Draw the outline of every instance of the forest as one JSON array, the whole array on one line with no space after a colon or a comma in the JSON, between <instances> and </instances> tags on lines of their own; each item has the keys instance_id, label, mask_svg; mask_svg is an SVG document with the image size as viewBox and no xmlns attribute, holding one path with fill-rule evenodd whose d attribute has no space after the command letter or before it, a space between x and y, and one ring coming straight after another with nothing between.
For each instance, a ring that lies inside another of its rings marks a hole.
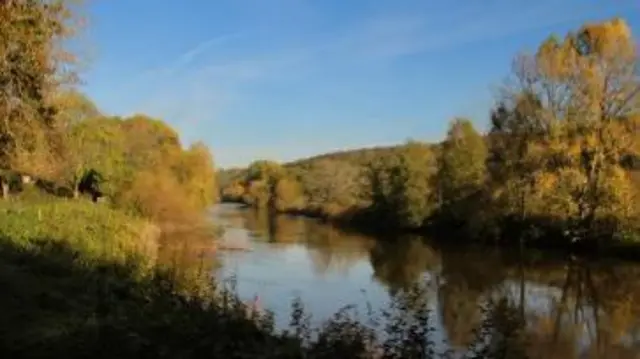
<instances>
[{"instance_id":1,"label":"forest","mask_svg":"<svg viewBox=\"0 0 640 359\"><path fill-rule=\"evenodd\" d=\"M439 143L429 143L413 140L399 146L332 153L284 164L269 160L257 160L246 168L219 171L222 199L281 212L302 213L367 228L401 231L444 230L466 239L558 245L577 243L588 245L631 243L640 240L640 160L640 99L636 43L624 19L616 18L598 23L588 23L563 37L553 35L540 44L536 52L517 55L491 111L489 128L480 131L469 118L452 118L445 140Z\"/></svg>"}]
</instances>

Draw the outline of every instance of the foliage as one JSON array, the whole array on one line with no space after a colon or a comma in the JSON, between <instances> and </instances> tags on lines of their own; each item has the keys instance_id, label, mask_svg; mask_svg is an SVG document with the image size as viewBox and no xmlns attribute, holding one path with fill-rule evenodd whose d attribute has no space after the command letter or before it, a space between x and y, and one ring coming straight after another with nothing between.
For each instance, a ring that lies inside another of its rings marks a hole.
<instances>
[{"instance_id":1,"label":"foliage","mask_svg":"<svg viewBox=\"0 0 640 359\"><path fill-rule=\"evenodd\" d=\"M561 240L568 244L585 238L601 244L629 235L640 228L640 183L637 166L640 148L640 90L640 80L637 75L637 51L630 29L622 19L614 19L597 23L588 23L563 38L551 37L542 43L534 54L517 56L512 74L499 93L496 106L491 112L491 126L486 136L481 135L468 119L456 119L451 123L446 139L438 145L410 142L404 145L330 153L274 167L271 161L257 161L248 169L242 183L236 179L224 190L228 196L252 204L268 205L273 197L273 188L252 181L265 178L266 168L277 168L278 176L296 177L305 195L304 208L300 212L349 221L367 226L383 226L398 229L421 230L435 225L464 230L465 235L479 239L494 238L512 241L516 238ZM279 206L278 210L294 210Z\"/></svg>"},{"instance_id":2,"label":"foliage","mask_svg":"<svg viewBox=\"0 0 640 359\"><path fill-rule=\"evenodd\" d=\"M470 121L466 119L456 119L451 123L445 140L442 145L438 159L438 167L435 184L441 213L446 220L456 223L471 223L470 219L478 209L474 204L478 202L481 194L487 183L487 169L486 165L488 152L485 140L475 129Z\"/></svg>"},{"instance_id":3,"label":"foliage","mask_svg":"<svg viewBox=\"0 0 640 359\"><path fill-rule=\"evenodd\" d=\"M124 134L117 120L98 117L84 120L70 126L66 133L65 144L65 160L61 169L61 176L64 184L73 189L76 197L79 193L79 183L87 174L91 170L98 171L105 180L102 190L109 195L115 195L122 181L123 173L122 168L125 164L124 151Z\"/></svg>"},{"instance_id":4,"label":"foliage","mask_svg":"<svg viewBox=\"0 0 640 359\"><path fill-rule=\"evenodd\" d=\"M623 157L635 151L637 136L637 124L631 119L637 112L639 82L635 73L636 59L635 45L627 26L620 18L601 23L587 24L561 41L553 37L541 44L536 55L519 57L514 70L515 85L505 89L502 102L508 105L500 110L494 125L495 138L508 139L512 151L506 151L500 160L505 164L502 175L505 186L497 186L498 199L509 208L517 208L522 218L550 216L564 223L563 227L580 237L586 236L609 237L638 213L634 213L632 204L635 197L622 163ZM507 188L522 188L518 194Z\"/></svg>"},{"instance_id":5,"label":"foliage","mask_svg":"<svg viewBox=\"0 0 640 359\"><path fill-rule=\"evenodd\" d=\"M322 159L310 164L308 169L299 175L300 181L305 193L307 205L311 211L315 211L332 215L336 215L358 204L360 193L363 187L364 179L361 169L357 166L346 162L327 159Z\"/></svg>"},{"instance_id":6,"label":"foliage","mask_svg":"<svg viewBox=\"0 0 640 359\"><path fill-rule=\"evenodd\" d=\"M195 204L199 208L204 208L210 205L218 199L217 191L216 176L213 159L210 151L204 143L198 142L193 144L185 151L180 156L174 169L181 187L185 189L189 201Z\"/></svg>"},{"instance_id":7,"label":"foliage","mask_svg":"<svg viewBox=\"0 0 640 359\"><path fill-rule=\"evenodd\" d=\"M6 1L0 4L0 86L2 90L0 94L0 117L3 122L0 132L0 168L13 170L46 176L51 174L52 153L59 143L55 122L55 107L51 99L60 85L69 79L67 71L74 60L59 47L59 43L70 34L71 29L68 22L70 14L62 1L55 1L48 3L37 1ZM2 184L6 186L6 179L2 177Z\"/></svg>"},{"instance_id":8,"label":"foliage","mask_svg":"<svg viewBox=\"0 0 640 359\"><path fill-rule=\"evenodd\" d=\"M303 208L304 204L303 190L299 182L294 179L285 177L278 180L275 186L273 195L274 197L274 208L277 210L282 212L287 211L295 211Z\"/></svg>"}]
</instances>

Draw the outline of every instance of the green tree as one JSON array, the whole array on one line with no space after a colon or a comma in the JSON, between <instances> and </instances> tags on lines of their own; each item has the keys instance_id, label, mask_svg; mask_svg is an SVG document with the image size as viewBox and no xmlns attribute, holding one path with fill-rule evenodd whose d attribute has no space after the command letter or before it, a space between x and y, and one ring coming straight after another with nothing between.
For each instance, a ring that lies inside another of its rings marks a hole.
<instances>
[{"instance_id":1,"label":"green tree","mask_svg":"<svg viewBox=\"0 0 640 359\"><path fill-rule=\"evenodd\" d=\"M440 204L444 212L458 220L463 219L469 206L468 199L482 190L486 180L486 162L488 153L484 138L477 132L470 121L466 119L455 119L451 123L445 140L442 145L438 162L437 180Z\"/></svg>"},{"instance_id":2,"label":"green tree","mask_svg":"<svg viewBox=\"0 0 640 359\"><path fill-rule=\"evenodd\" d=\"M75 198L79 195L79 184L83 177L91 170L95 170L106 181L102 189L108 195L113 196L121 188L127 174L124 172L126 147L124 134L117 119L98 117L79 122L68 129L65 138L65 146L66 152L62 176L63 180L73 191Z\"/></svg>"},{"instance_id":3,"label":"green tree","mask_svg":"<svg viewBox=\"0 0 640 359\"><path fill-rule=\"evenodd\" d=\"M432 183L436 165L435 159L429 146L426 144L414 141L410 141L402 147L399 153L399 162L397 167L393 168L391 177L394 199L392 196L392 201L396 201L394 207L398 209L398 224L403 227L409 227L414 228L423 226L435 208L434 194Z\"/></svg>"}]
</instances>

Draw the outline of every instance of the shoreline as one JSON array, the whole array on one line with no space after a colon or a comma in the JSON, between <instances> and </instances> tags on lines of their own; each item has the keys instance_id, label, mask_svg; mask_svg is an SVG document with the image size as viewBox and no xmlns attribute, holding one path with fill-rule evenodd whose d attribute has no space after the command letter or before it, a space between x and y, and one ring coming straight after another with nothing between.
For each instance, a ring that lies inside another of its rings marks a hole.
<instances>
[{"instance_id":1,"label":"shoreline","mask_svg":"<svg viewBox=\"0 0 640 359\"><path fill-rule=\"evenodd\" d=\"M419 236L423 239L428 239L439 245L452 246L479 246L485 248L504 250L536 250L548 255L565 257L578 256L590 259L608 260L609 259L640 262L640 243L622 242L618 241L607 245L602 245L594 241L588 243L582 242L575 242L569 245L564 241L547 240L543 242L528 241L524 243L504 240L499 238L471 238L455 232L459 229L435 225L419 229L400 229L374 225L361 219L353 221L354 217L340 218L333 218L312 210L291 210L279 211L275 209L259 209L240 200L221 199L218 204L239 204L243 210L262 210L271 211L275 215L281 215L299 217L320 221L348 232L370 235L378 240L389 237L399 237L411 235ZM444 232L453 233L452 240L446 241L441 239Z\"/></svg>"}]
</instances>

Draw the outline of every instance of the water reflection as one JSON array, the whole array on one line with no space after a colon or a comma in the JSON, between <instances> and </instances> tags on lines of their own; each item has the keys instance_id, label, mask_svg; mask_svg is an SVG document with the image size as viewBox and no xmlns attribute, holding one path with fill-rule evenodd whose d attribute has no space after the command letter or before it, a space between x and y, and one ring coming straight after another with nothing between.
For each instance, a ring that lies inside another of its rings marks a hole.
<instances>
[{"instance_id":1,"label":"water reflection","mask_svg":"<svg viewBox=\"0 0 640 359\"><path fill-rule=\"evenodd\" d=\"M347 233L331 226L324 225L316 221L308 221L305 227L306 238L306 245L309 250L309 259L313 264L314 272L320 275L324 275L328 273L339 273L344 274L348 273L349 269L358 263L366 259L371 249L375 245L375 241L368 237L359 234L351 233Z\"/></svg>"},{"instance_id":2,"label":"water reflection","mask_svg":"<svg viewBox=\"0 0 640 359\"><path fill-rule=\"evenodd\" d=\"M362 303L366 299L375 307L386 306L391 295L416 282L428 283L426 297L432 311L438 337L444 339L449 350L462 350L478 339L477 328L490 325L491 345L499 345L508 339L512 350L519 350L533 358L637 358L640 351L640 285L636 280L640 274L640 266L623 263L585 261L577 259L563 260L538 256L525 256L517 253L433 246L420 238L403 238L379 240L359 234L345 232L314 220L284 216L272 216L255 211L226 207L226 213L217 218L227 226L243 230L252 238L253 248L251 252L221 252L219 256L223 265L222 275L237 274L239 294L250 298L257 292L266 297L265 304L281 317L280 323L286 324L290 301L295 294L301 297L316 319L325 319L345 304Z\"/></svg>"},{"instance_id":3,"label":"water reflection","mask_svg":"<svg viewBox=\"0 0 640 359\"><path fill-rule=\"evenodd\" d=\"M214 258L216 249L215 242L215 234L208 230L198 229L184 230L167 232L163 232L159 239L159 243L158 260L159 264L166 266L179 273L211 271L216 265Z\"/></svg>"},{"instance_id":4,"label":"water reflection","mask_svg":"<svg viewBox=\"0 0 640 359\"><path fill-rule=\"evenodd\" d=\"M396 290L404 288L421 279L425 273L432 274L439 273L441 264L439 254L434 248L427 245L417 237L403 237L396 239L387 239L376 241L369 254L370 260L374 271L375 279L386 286L391 290ZM433 278L426 278L429 280Z\"/></svg>"}]
</instances>

